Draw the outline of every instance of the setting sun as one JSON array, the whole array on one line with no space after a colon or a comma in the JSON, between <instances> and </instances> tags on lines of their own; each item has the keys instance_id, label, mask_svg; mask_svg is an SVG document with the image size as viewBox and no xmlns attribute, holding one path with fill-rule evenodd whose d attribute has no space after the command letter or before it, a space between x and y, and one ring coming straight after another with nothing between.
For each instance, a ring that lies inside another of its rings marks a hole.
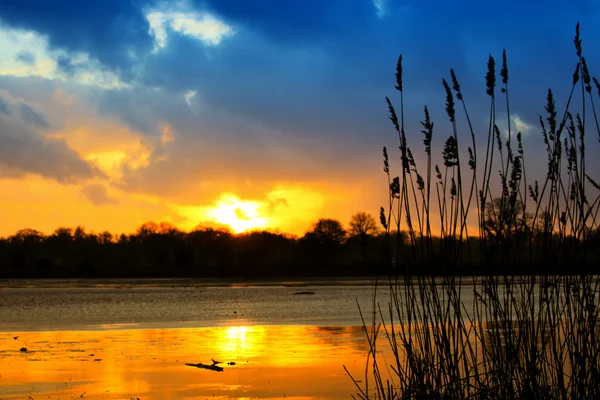
<instances>
[{"instance_id":1,"label":"setting sun","mask_svg":"<svg viewBox=\"0 0 600 400\"><path fill-rule=\"evenodd\" d=\"M227 225L236 233L240 233L254 229L263 229L269 226L270 218L261 216L259 211L261 207L260 203L254 201L240 200L237 196L230 194L225 194L217 201L216 206L208 211L208 216L217 223Z\"/></svg>"}]
</instances>

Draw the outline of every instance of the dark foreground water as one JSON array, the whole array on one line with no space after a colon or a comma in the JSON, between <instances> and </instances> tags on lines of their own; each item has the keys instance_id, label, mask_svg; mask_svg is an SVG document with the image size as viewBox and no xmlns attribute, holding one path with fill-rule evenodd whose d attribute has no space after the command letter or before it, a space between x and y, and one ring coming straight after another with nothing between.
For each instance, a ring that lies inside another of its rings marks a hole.
<instances>
[{"instance_id":1,"label":"dark foreground water","mask_svg":"<svg viewBox=\"0 0 600 400\"><path fill-rule=\"evenodd\" d=\"M0 399L64 399L75 398L98 399L295 398L348 398L354 391L354 385L343 369L344 365L359 378L363 374L368 350L357 304L357 300L367 318L372 314L373 285L356 281L337 284L279 285L270 281L269 286L227 286L183 285L179 282L143 283L97 283L79 281L74 286L67 282L51 285L33 282L23 285L0 283ZM223 372L187 367L186 363L211 363L211 359L222 361ZM379 302L387 302L387 294L380 289ZM296 294L309 291L315 294Z\"/></svg>"}]
</instances>

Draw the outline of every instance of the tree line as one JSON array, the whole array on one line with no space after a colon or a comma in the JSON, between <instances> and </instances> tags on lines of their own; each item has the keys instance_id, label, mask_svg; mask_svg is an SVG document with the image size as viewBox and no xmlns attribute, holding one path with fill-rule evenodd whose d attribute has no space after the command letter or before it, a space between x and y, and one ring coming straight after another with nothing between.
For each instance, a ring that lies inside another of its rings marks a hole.
<instances>
[{"instance_id":1,"label":"tree line","mask_svg":"<svg viewBox=\"0 0 600 400\"><path fill-rule=\"evenodd\" d=\"M354 213L346 228L339 220L324 218L319 220L301 237L266 231L255 231L236 235L225 228L199 227L187 233L168 223L148 222L139 227L135 233L115 235L107 231L99 233L86 232L84 228L59 228L49 235L30 229L23 229L8 237L0 238L0 278L24 278L163 277L238 277L247 278L309 276L362 276L386 273L389 266L386 257L386 236L372 215L364 212Z\"/></svg>"},{"instance_id":2,"label":"tree line","mask_svg":"<svg viewBox=\"0 0 600 400\"><path fill-rule=\"evenodd\" d=\"M447 249L453 239L434 237L430 243L411 240L407 232L384 231L381 227L382 223L366 212L358 212L352 216L346 227L338 220L327 218L318 219L304 235L299 237L282 233L259 231L237 234L223 228L199 227L187 233L168 223L148 222L139 227L135 233L115 235L109 232L94 233L85 231L83 227L57 229L49 236L32 229L23 229L8 237L0 238L0 278L76 278L169 277L243 278L400 275L405 273L429 275L468 275L579 272L591 269L595 271L600 264L600 234L598 230L583 243L573 238L572 247L586 247L588 264L561 266L569 270L554 270L550 258L556 257L546 247L538 244L552 239L556 234L542 228L525 253L544 250L548 261L537 265L516 262L509 264L483 264L476 262L481 243L478 237L469 237L461 244L474 256L448 266ZM501 207L489 208L497 210L487 214L485 228L493 236L519 236L531 229L529 221L517 220L514 210ZM421 244L433 250L427 263L414 263L417 253L422 251Z\"/></svg>"}]
</instances>

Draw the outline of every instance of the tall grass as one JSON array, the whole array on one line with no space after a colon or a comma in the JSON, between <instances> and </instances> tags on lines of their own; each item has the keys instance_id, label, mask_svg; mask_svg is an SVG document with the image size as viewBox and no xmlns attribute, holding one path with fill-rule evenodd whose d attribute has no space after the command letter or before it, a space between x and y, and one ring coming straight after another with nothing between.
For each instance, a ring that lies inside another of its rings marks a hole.
<instances>
[{"instance_id":1,"label":"tall grass","mask_svg":"<svg viewBox=\"0 0 600 400\"><path fill-rule=\"evenodd\" d=\"M596 272L599 262L592 246L597 240L600 187L587 166L589 134L600 141L600 127L593 96L600 95L600 82L591 76L582 50L579 23L575 33L576 64L564 110L558 110L552 89L548 89L544 116L539 119L547 163L545 177L527 179L522 133L512 131L507 54L503 52L498 81L495 58L489 57L484 89L490 101L486 143L480 147L457 75L450 69L450 80L442 80L451 132L444 142L439 165L433 162L434 124L426 107L421 121L426 165L419 165L409 145L405 128L402 56L397 60L395 88L399 91L399 109L387 98L390 117L399 138L401 169L399 177L391 176L387 149L383 149L385 171L389 181L389 203L380 216L395 252L391 257L397 272L386 284L392 301L382 308L374 294L372 321L364 321L365 332L371 348L362 385L356 380L358 398L414 399L495 398L543 399L600 398L600 343L596 326L599 314L599 280L589 273ZM406 230L411 252L400 257L401 237L392 233ZM441 277L421 276L420 270L435 263L443 273ZM480 276L468 282L454 273L478 267ZM510 276L501 272L510 266L525 272L546 272L540 275ZM497 112L506 113L507 135L501 134ZM582 96L578 110L572 110L575 96ZM464 113L465 126L459 126L456 113ZM580 275L567 274L576 265ZM458 132L469 132L466 140ZM434 235L433 226L440 230Z\"/></svg>"}]
</instances>

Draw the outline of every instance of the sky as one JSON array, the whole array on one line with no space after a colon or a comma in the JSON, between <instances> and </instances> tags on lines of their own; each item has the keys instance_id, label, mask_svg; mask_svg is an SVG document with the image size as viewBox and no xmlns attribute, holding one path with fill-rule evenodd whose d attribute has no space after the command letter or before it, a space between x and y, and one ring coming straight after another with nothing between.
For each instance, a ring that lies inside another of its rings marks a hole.
<instances>
[{"instance_id":1,"label":"sky","mask_svg":"<svg viewBox=\"0 0 600 400\"><path fill-rule=\"evenodd\" d=\"M512 126L524 132L526 150L532 149L531 171L546 161L535 152L540 140L538 122L549 86L558 94L557 105L564 104L577 59L572 44L576 21L581 21L584 51L593 74L600 61L600 5L594 0L505 1L493 4L479 1L353 0L212 0L150 1L140 0L68 1L23 0L0 2L0 236L9 235L26 227L50 234L55 228L82 226L92 231L132 232L146 221L166 221L188 231L197 226L228 226L235 231L266 229L301 235L320 217L337 218L345 225L356 211L365 211L377 215L380 206L387 204L387 179L382 171L381 148L387 145L397 168L397 138L388 117L385 95L398 102L394 76L397 57L403 54L406 130L418 161L423 157L420 128L423 106L427 103L435 123L434 150L438 152L451 127L444 111L445 94L441 81L453 67L458 75L481 143L486 135L487 102L484 77L489 54L499 60L505 47L509 58Z\"/></svg>"}]
</instances>

